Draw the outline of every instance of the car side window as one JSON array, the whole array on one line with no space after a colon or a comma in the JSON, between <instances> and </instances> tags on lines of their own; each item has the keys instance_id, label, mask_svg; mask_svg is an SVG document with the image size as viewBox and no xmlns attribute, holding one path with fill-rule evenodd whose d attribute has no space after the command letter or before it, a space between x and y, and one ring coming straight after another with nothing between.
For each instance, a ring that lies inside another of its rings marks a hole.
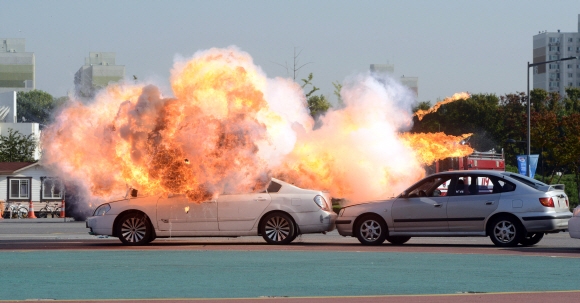
<instances>
[{"instance_id":1,"label":"car side window","mask_svg":"<svg viewBox=\"0 0 580 303\"><path fill-rule=\"evenodd\" d=\"M408 193L408 198L417 197L432 197L445 196L447 193L447 189L449 184L452 177L450 176L436 176L438 177L429 178L425 180L421 183L410 189Z\"/></svg>"},{"instance_id":2,"label":"car side window","mask_svg":"<svg viewBox=\"0 0 580 303\"><path fill-rule=\"evenodd\" d=\"M453 196L474 195L481 195L490 194L494 193L494 186L497 182L496 183L497 178L492 181L493 177L484 175L474 174L468 174L464 175L458 175L456 180L453 185L452 194Z\"/></svg>"}]
</instances>

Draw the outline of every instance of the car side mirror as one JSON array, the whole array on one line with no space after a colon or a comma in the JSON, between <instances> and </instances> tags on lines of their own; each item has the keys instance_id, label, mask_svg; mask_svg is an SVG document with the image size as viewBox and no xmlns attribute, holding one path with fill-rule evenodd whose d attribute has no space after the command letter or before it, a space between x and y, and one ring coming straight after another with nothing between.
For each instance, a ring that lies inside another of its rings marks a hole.
<instances>
[{"instance_id":1,"label":"car side mirror","mask_svg":"<svg viewBox=\"0 0 580 303\"><path fill-rule=\"evenodd\" d=\"M408 198L408 192L404 191L405 192L402 192L400 196L403 198Z\"/></svg>"},{"instance_id":2,"label":"car side mirror","mask_svg":"<svg viewBox=\"0 0 580 303\"><path fill-rule=\"evenodd\" d=\"M138 191L137 189L131 189L131 192L130 193L131 197L135 197L133 198L137 197Z\"/></svg>"}]
</instances>

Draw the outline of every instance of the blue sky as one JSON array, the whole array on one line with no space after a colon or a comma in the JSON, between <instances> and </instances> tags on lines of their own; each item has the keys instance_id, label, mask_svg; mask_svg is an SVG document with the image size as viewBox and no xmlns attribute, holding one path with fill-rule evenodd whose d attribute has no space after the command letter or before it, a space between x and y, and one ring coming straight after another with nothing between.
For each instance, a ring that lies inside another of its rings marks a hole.
<instances>
[{"instance_id":1,"label":"blue sky","mask_svg":"<svg viewBox=\"0 0 580 303\"><path fill-rule=\"evenodd\" d=\"M332 99L333 82L342 80L351 75L367 71L371 63L395 64L395 76L414 76L419 78L419 101L437 101L458 92L504 94L525 91L527 62L532 60L532 37L540 31L577 32L580 0L545 1L533 0L500 1L496 0L444 1L201 1L55 1L0 0L0 38L25 38L27 51L36 53L36 87L58 97L74 89L74 74L84 63L90 51L115 52L118 65L125 65L127 79L135 75L141 80L155 81L169 95L169 74L176 56L190 57L198 50L235 45L252 56L255 64L261 67L269 77L292 77L282 65L288 64L291 70L294 48L300 51L299 64L307 64L299 70L298 79L304 78L312 71L314 84Z\"/></svg>"}]
</instances>

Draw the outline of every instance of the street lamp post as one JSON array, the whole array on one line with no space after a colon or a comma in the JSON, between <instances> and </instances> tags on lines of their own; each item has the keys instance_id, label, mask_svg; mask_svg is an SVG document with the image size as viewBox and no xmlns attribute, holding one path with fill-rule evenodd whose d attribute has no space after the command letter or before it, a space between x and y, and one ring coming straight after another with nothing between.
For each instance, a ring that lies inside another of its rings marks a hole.
<instances>
[{"instance_id":1,"label":"street lamp post","mask_svg":"<svg viewBox=\"0 0 580 303\"><path fill-rule=\"evenodd\" d=\"M557 60L553 60L542 62L530 63L528 60L527 69L527 140L526 169L526 176L530 177L531 175L530 167L531 141L531 136L530 116L531 112L530 107L530 76L529 71L530 67L532 67L544 64L569 60L578 59L578 57L568 57L566 58L562 58Z\"/></svg>"}]
</instances>

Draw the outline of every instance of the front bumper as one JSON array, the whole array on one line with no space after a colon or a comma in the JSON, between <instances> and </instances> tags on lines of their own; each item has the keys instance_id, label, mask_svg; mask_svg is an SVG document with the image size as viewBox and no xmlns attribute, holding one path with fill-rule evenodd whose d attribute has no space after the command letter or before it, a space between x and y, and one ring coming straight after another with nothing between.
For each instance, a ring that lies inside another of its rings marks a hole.
<instances>
[{"instance_id":1,"label":"front bumper","mask_svg":"<svg viewBox=\"0 0 580 303\"><path fill-rule=\"evenodd\" d=\"M573 217L569 220L568 224L568 228L570 237L573 238L579 238L580 240L580 217Z\"/></svg>"},{"instance_id":2,"label":"front bumper","mask_svg":"<svg viewBox=\"0 0 580 303\"><path fill-rule=\"evenodd\" d=\"M116 215L104 215L102 216L91 216L86 219L86 227L90 229L89 233L95 235L106 235L113 236L113 226Z\"/></svg>"},{"instance_id":3,"label":"front bumper","mask_svg":"<svg viewBox=\"0 0 580 303\"><path fill-rule=\"evenodd\" d=\"M341 216L336 222L336 228L339 234L343 236L353 236L353 225L356 218L357 217L347 217Z\"/></svg>"}]
</instances>

